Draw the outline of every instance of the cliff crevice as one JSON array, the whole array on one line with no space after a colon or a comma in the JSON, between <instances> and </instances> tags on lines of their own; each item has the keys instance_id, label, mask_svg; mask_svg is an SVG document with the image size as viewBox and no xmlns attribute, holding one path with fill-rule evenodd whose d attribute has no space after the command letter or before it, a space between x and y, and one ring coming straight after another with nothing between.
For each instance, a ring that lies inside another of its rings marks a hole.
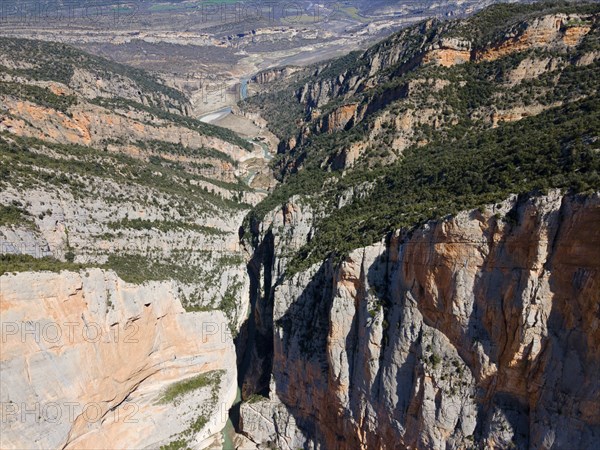
<instances>
[{"instance_id":1,"label":"cliff crevice","mask_svg":"<svg viewBox=\"0 0 600 450\"><path fill-rule=\"evenodd\" d=\"M294 418L296 429L262 434L254 430L243 430L251 439L293 442L328 449L363 448L460 448L474 444L494 447L543 448L575 444L580 448L591 448L600 431L598 412L597 380L600 373L598 311L599 240L595 224L600 223L600 198L596 196L564 196L555 191L543 197L516 197L485 209L461 213L452 218L427 224L410 235L396 233L377 245L355 250L340 265L329 260L286 278L273 289L273 357L271 391L259 404L278 405ZM274 247L275 279L285 260L284 247ZM250 408L242 407L243 422L260 421ZM296 228L287 224L281 232L289 238Z\"/></svg>"}]
</instances>

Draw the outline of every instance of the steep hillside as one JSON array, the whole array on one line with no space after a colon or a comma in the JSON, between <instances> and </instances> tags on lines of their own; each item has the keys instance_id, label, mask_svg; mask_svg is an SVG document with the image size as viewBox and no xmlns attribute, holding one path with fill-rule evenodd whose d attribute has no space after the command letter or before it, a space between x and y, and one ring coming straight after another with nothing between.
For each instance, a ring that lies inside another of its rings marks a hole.
<instances>
[{"instance_id":1,"label":"steep hillside","mask_svg":"<svg viewBox=\"0 0 600 450\"><path fill-rule=\"evenodd\" d=\"M341 263L329 258L291 276L285 274L290 255L311 237L311 207L295 197L283 208L270 213L258 230L259 243L252 264L255 315L251 319L255 345L250 348L243 386L244 402L241 407L241 430L255 442L278 448L374 449L549 448L595 449L600 433L600 401L598 386L600 366L598 323L600 264L597 226L600 220L600 195L565 195L553 190L546 196L510 199L422 226L409 234L400 230L379 242L350 252Z\"/></svg>"},{"instance_id":2,"label":"steep hillside","mask_svg":"<svg viewBox=\"0 0 600 450\"><path fill-rule=\"evenodd\" d=\"M63 45L22 40L1 39L0 48L4 63L0 85L0 147L2 163L2 208L1 213L2 253L54 258L67 264L99 265L116 270L126 281L175 280L188 308L210 308L225 302L232 318L237 314L234 298L242 293L244 268L237 241L237 229L246 210L263 196L247 186L242 179L247 177L246 160L263 158L263 148L221 128L206 124L184 115L188 102L181 93L165 86L150 74L89 55ZM45 266L39 259L23 260L26 256L5 256L6 269Z\"/></svg>"},{"instance_id":3,"label":"steep hillside","mask_svg":"<svg viewBox=\"0 0 600 450\"><path fill-rule=\"evenodd\" d=\"M596 93L599 51L598 5L561 6L546 2L541 5L496 5L466 21L441 22L430 20L400 32L362 53L356 52L322 65L296 72L267 87L267 92L247 101L245 107L250 113L260 113L269 118L272 129L282 139L279 169L283 176L302 166L326 166L336 170L359 164L372 166L392 162L412 145L422 145L442 135L446 140L459 136L464 129L493 127L500 123L538 114L546 109Z\"/></svg>"},{"instance_id":4,"label":"steep hillside","mask_svg":"<svg viewBox=\"0 0 600 450\"><path fill-rule=\"evenodd\" d=\"M509 194L556 187L594 190L598 185L598 98L600 53L598 20L600 13L599 5L565 6L496 5L466 21L435 23L430 21L392 36L361 55L349 55L316 69L317 77L302 81L295 78L277 81L270 91L247 103L250 110L266 111L273 119L270 124L285 142L286 132L277 126L280 118L272 108L274 98L282 98L306 110L308 122L298 122L297 138L291 137L293 148L282 148L274 171L286 181L253 210L246 223L249 231L265 214L294 195L305 195L315 207L317 231L295 260L305 265L321 260L330 252L343 252L377 241L384 232L403 227L409 227L469 208L505 199ZM463 41L466 57L449 64L434 56ZM345 122L338 127L329 127L333 118ZM294 109L278 108L284 115Z\"/></svg>"},{"instance_id":5,"label":"steep hillside","mask_svg":"<svg viewBox=\"0 0 600 450\"><path fill-rule=\"evenodd\" d=\"M220 443L228 409L236 397L237 375L233 338L247 314L249 285L238 235L239 225L251 206L266 195L247 186L253 170L265 164L265 148L225 129L209 125L186 115L189 107L186 97L150 74L89 55L64 45L6 38L0 39L0 250L0 309L2 313L2 376L0 393L2 405L10 405L10 420L3 420L1 448L202 448ZM39 418L20 420L22 409L40 408ZM42 331L24 338L19 334L30 326ZM47 414L49 404L59 406L60 418Z\"/></svg>"},{"instance_id":6,"label":"steep hillside","mask_svg":"<svg viewBox=\"0 0 600 450\"><path fill-rule=\"evenodd\" d=\"M0 42L0 51L3 63L1 69L4 80L13 77L20 81L27 80L29 84L33 84L48 88L56 93L67 86L89 100L98 97L120 97L149 106L157 107L179 113L185 113L189 106L188 100L177 90L167 87L160 80L146 72L85 53L72 47L58 43L1 37Z\"/></svg>"},{"instance_id":7,"label":"steep hillside","mask_svg":"<svg viewBox=\"0 0 600 450\"><path fill-rule=\"evenodd\" d=\"M279 448L367 449L530 448L594 448L600 435L598 291L600 243L596 229L600 219L600 130L598 5L544 3L494 6L465 21L427 22L401 32L370 49L305 70L291 70L262 87L264 92L242 104L250 118L262 114L282 140L274 170L283 182L246 217L243 238L252 258L249 265L252 313L238 340L248 342L241 368L242 394L240 429L257 444Z\"/></svg>"},{"instance_id":8,"label":"steep hillside","mask_svg":"<svg viewBox=\"0 0 600 450\"><path fill-rule=\"evenodd\" d=\"M234 157L244 151L253 151L253 146L230 131L204 123L187 116L190 104L182 93L164 85L161 81L148 73L93 56L60 44L19 39L0 38L0 52L3 62L0 72L2 82L0 93L3 106L0 129L19 135L34 137L64 144L69 143L129 152L140 141L161 141L195 149L216 148Z\"/></svg>"}]
</instances>

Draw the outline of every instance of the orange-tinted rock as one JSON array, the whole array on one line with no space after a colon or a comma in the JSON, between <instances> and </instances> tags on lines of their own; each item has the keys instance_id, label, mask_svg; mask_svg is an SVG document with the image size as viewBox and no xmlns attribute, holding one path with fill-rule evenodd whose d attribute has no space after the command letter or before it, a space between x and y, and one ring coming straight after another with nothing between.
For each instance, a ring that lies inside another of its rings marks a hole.
<instances>
[{"instance_id":1,"label":"orange-tinted rock","mask_svg":"<svg viewBox=\"0 0 600 450\"><path fill-rule=\"evenodd\" d=\"M467 50L445 49L437 49L426 53L423 59L423 64L432 63L445 67L450 67L470 61L471 52Z\"/></svg>"},{"instance_id":2,"label":"orange-tinted rock","mask_svg":"<svg viewBox=\"0 0 600 450\"><path fill-rule=\"evenodd\" d=\"M201 415L206 416L206 425L187 435L192 448L202 447L201 443L222 429L227 418L227 410L235 398L236 384L235 350L226 319L221 312L186 313L169 283L152 282L139 286L123 282L114 273L97 269L79 272L5 274L1 278L0 308L2 312L1 393L2 409L2 446L8 448L63 448L67 449L132 448L156 448L169 443ZM178 398L177 403L161 401L165 390L177 382L216 370L222 371L214 387L218 402L213 400L212 386L190 391Z\"/></svg>"},{"instance_id":3,"label":"orange-tinted rock","mask_svg":"<svg viewBox=\"0 0 600 450\"><path fill-rule=\"evenodd\" d=\"M600 195L564 196L555 191L546 196L519 202L515 198L479 211L463 212L448 220L428 224L406 236L394 235L389 241L353 251L340 265L330 262L320 263L279 283L269 301L273 303L273 360L270 398L253 407L243 409L244 422L264 423L264 428L249 430L249 435L258 442L292 443L296 447L318 442L330 449L462 448L477 445L488 447L568 448L575 441L579 448L593 448L600 425L600 256ZM287 243L311 236L299 218L301 208L293 213L298 218L274 237L274 280L285 267ZM261 411L268 407L283 411L270 421L261 417Z\"/></svg>"}]
</instances>

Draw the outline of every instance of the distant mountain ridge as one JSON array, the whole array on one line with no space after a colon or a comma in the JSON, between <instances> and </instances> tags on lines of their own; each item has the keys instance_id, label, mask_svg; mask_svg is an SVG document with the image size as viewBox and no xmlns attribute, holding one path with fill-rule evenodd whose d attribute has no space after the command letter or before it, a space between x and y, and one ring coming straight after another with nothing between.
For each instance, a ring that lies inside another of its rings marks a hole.
<instances>
[{"instance_id":1,"label":"distant mountain ridge","mask_svg":"<svg viewBox=\"0 0 600 450\"><path fill-rule=\"evenodd\" d=\"M522 104L517 85L524 81L532 83L535 78L564 70L569 65L574 72L596 70L598 47L598 4L577 5L547 2L543 4L526 5L512 4L495 5L469 19L443 22L430 20L397 33L362 53L358 52L303 70L299 70L267 87L268 92L248 101L247 110L262 111L271 118L270 126L282 139L280 152L297 156L298 160L303 159L303 142L316 148L320 134L333 134L337 131L346 136L341 142L333 142L344 151L336 160L346 160L345 164L351 164L370 147L378 146L387 135L391 149L398 152L426 137L417 129L435 123L437 128L451 128L455 121L468 119L492 124L522 113L521 107L528 107L532 112L545 109L538 98L532 98L529 105ZM468 100L463 106L455 103L470 95L477 103ZM394 136L384 129L389 126L397 128ZM474 80L484 84L480 87L473 86ZM584 86L590 93L595 86ZM392 110L397 110L393 117L389 117ZM295 123L300 123L299 130L295 130ZM276 107L285 102L286 108ZM494 97L503 94L507 99Z\"/></svg>"}]
</instances>

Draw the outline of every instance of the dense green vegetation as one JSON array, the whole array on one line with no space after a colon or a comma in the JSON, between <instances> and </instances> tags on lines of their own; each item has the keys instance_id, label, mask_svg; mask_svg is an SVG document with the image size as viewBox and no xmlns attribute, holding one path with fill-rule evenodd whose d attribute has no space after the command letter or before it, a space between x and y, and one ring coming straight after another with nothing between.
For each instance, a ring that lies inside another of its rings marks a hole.
<instances>
[{"instance_id":1,"label":"dense green vegetation","mask_svg":"<svg viewBox=\"0 0 600 450\"><path fill-rule=\"evenodd\" d=\"M355 247L372 243L389 230L401 228L410 229L430 219L436 219L484 204L500 201L512 193L543 192L554 186L579 192L600 189L600 160L598 134L600 127L600 102L595 98L483 133L469 133L462 139L451 144L440 141L419 149L413 148L407 152L402 160L391 168L382 170L382 178L371 195L336 211L318 225L319 232L297 259L299 263L304 255L319 259L332 250L343 253Z\"/></svg>"},{"instance_id":2,"label":"dense green vegetation","mask_svg":"<svg viewBox=\"0 0 600 450\"><path fill-rule=\"evenodd\" d=\"M219 383L224 371L215 370L215 371L206 372L196 376L173 384L168 387L163 394L159 402L163 404L168 403L176 402L179 398L192 391L206 387L212 386Z\"/></svg>"},{"instance_id":3,"label":"dense green vegetation","mask_svg":"<svg viewBox=\"0 0 600 450\"><path fill-rule=\"evenodd\" d=\"M475 129L465 133L463 137L452 142L440 138L424 147L412 147L393 165L373 170L358 170L347 173L342 177L340 172L320 173L317 169L302 171L293 175L267 199L253 210L248 220L258 220L269 210L284 202L293 194L320 195L321 204L330 204L329 214L316 223L317 232L311 240L295 257L290 267L291 272L323 259L333 252L340 257L355 248L373 243L390 231L397 229L411 230L429 220L441 218L460 211L503 200L511 194L543 192L550 188L561 188L577 192L600 190L600 101L595 97L551 110L538 116L504 124L498 128L481 132ZM339 209L334 206L340 194L353 186L358 186L365 182L375 182L374 187L370 193Z\"/></svg>"},{"instance_id":4,"label":"dense green vegetation","mask_svg":"<svg viewBox=\"0 0 600 450\"><path fill-rule=\"evenodd\" d=\"M15 204L7 205L0 205L0 226L14 225L18 224L22 225L26 223L33 223L31 218L29 214L18 202L13 203Z\"/></svg>"},{"instance_id":5,"label":"dense green vegetation","mask_svg":"<svg viewBox=\"0 0 600 450\"><path fill-rule=\"evenodd\" d=\"M9 95L20 99L27 100L33 103L60 111L64 113L68 113L68 109L77 103L76 97L71 95L56 95L48 89L36 86L21 83L5 82L0 82L0 95Z\"/></svg>"},{"instance_id":6,"label":"dense green vegetation","mask_svg":"<svg viewBox=\"0 0 600 450\"><path fill-rule=\"evenodd\" d=\"M598 12L599 5L592 3L580 3L565 1L543 1L529 4L515 3L501 3L489 6L468 20L459 24L450 34L471 40L476 48L495 40L500 35L504 33L506 29L523 21L544 14L562 13L566 14L573 13L585 14Z\"/></svg>"},{"instance_id":7,"label":"dense green vegetation","mask_svg":"<svg viewBox=\"0 0 600 450\"><path fill-rule=\"evenodd\" d=\"M69 84L76 68L87 70L107 80L116 80L120 77L125 77L131 79L147 97L148 101L156 106L180 109L187 101L181 92L167 86L154 76L142 70L120 64L110 60L88 54L65 44L24 39L0 37L0 54L4 55L13 60L27 63L32 67L13 69L2 67L0 71L15 75L23 75L34 80L57 81L65 84ZM165 97L165 102L158 102L159 97Z\"/></svg>"},{"instance_id":8,"label":"dense green vegetation","mask_svg":"<svg viewBox=\"0 0 600 450\"><path fill-rule=\"evenodd\" d=\"M118 221L106 223L108 228L114 230L124 229L145 230L157 229L165 233L167 232L181 230L196 231L204 234L217 235L225 234L222 230L193 223L174 220L167 220L163 221L140 219L141 218L131 219L126 218Z\"/></svg>"},{"instance_id":9,"label":"dense green vegetation","mask_svg":"<svg viewBox=\"0 0 600 450\"><path fill-rule=\"evenodd\" d=\"M81 264L77 264L70 262L63 262L51 257L36 258L30 255L22 254L0 254L0 276L6 273L14 272L39 271L46 271L59 272L63 270L76 271L86 268L86 266Z\"/></svg>"},{"instance_id":10,"label":"dense green vegetation","mask_svg":"<svg viewBox=\"0 0 600 450\"><path fill-rule=\"evenodd\" d=\"M121 279L127 282L141 284L149 280L163 281L164 280L175 280L187 283L195 283L204 273L198 266L164 260L160 262L140 255L125 255L112 254L108 256L108 260L104 267L115 271Z\"/></svg>"}]
</instances>

